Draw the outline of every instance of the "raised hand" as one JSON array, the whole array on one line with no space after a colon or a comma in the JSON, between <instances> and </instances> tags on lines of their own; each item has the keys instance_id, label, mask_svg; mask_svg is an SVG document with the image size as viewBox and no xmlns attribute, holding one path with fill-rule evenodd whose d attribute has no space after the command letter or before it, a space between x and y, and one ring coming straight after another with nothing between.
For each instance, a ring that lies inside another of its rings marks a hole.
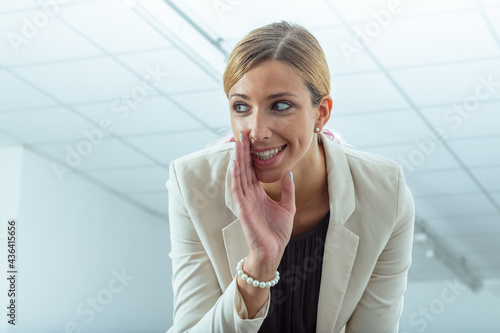
<instances>
[{"instance_id":1,"label":"raised hand","mask_svg":"<svg viewBox=\"0 0 500 333\"><path fill-rule=\"evenodd\" d=\"M285 172L282 178L282 195L279 203L272 200L267 194L258 180L254 169L248 136L243 134L240 138L240 142L236 142L236 159L234 163L232 177L232 193L237 206L237 213L243 229L249 248L249 254L247 262L249 266L253 263L261 267L266 266L271 270L276 269L291 235L295 210L295 189L290 171Z\"/></svg>"}]
</instances>

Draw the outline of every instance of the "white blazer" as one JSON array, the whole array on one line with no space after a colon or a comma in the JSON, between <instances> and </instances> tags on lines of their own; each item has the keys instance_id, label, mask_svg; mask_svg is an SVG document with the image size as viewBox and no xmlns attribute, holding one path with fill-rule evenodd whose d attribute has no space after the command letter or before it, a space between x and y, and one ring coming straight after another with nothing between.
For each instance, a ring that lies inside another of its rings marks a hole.
<instances>
[{"instance_id":1,"label":"white blazer","mask_svg":"<svg viewBox=\"0 0 500 333\"><path fill-rule=\"evenodd\" d=\"M375 155L344 147L320 133L319 139L325 149L330 205L330 219L325 242L320 290L317 313L317 332L336 332L358 333L397 332L403 305L403 295L406 288L407 273L410 266L415 212L413 199L400 168L395 162ZM229 143L199 151L173 161L170 166L170 178L166 185L169 191L169 220L172 249L169 255L172 261L174 302L173 325L168 332L257 332L267 314L272 295L254 319L248 319L245 305L237 288L235 268L239 260L248 255L248 247L236 211L231 190L231 162L234 158L234 143Z\"/></svg>"}]
</instances>

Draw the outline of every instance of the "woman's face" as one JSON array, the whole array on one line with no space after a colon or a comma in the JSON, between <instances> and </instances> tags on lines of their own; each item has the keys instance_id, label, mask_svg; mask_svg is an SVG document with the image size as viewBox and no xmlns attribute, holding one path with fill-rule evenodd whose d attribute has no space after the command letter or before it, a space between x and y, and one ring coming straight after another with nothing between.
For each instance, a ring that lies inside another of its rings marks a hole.
<instances>
[{"instance_id":1,"label":"woman's face","mask_svg":"<svg viewBox=\"0 0 500 333\"><path fill-rule=\"evenodd\" d=\"M266 61L246 73L229 91L229 102L233 135L238 138L240 130L245 135L249 136L250 140L253 162L257 177L262 183L271 183L281 180L283 175L288 169L295 171L295 167L306 166L313 149L318 146L311 144L315 135L313 130L317 127L323 127L318 118L319 114L318 107L313 107L310 94L302 79L290 66L278 61Z\"/></svg>"}]
</instances>

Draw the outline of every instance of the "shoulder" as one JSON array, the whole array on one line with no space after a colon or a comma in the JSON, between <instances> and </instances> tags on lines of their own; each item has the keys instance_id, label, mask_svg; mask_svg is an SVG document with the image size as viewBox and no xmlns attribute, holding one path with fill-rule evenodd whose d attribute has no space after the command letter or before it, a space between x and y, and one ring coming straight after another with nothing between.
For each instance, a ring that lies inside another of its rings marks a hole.
<instances>
[{"instance_id":1,"label":"shoulder","mask_svg":"<svg viewBox=\"0 0 500 333\"><path fill-rule=\"evenodd\" d=\"M359 169L365 172L372 171L368 174L378 173L382 176L394 177L398 177L401 169L399 165L394 161L388 158L380 156L379 155L363 151L348 147L343 147L347 160L352 171Z\"/></svg>"},{"instance_id":2,"label":"shoulder","mask_svg":"<svg viewBox=\"0 0 500 333\"><path fill-rule=\"evenodd\" d=\"M201 172L200 167L209 166L213 169L223 165L227 166L231 157L231 153L233 149L234 143L223 143L225 144L220 144L213 147L206 148L189 154L178 158L171 162L171 168L174 167L178 170L187 171L194 171Z\"/></svg>"},{"instance_id":3,"label":"shoulder","mask_svg":"<svg viewBox=\"0 0 500 333\"><path fill-rule=\"evenodd\" d=\"M226 176L226 172L231 159L234 143L225 143L197 151L173 160L170 164L169 173L169 181L165 184L169 190L172 188L172 183L177 183L182 192L190 190L216 183L219 185L223 184Z\"/></svg>"},{"instance_id":4,"label":"shoulder","mask_svg":"<svg viewBox=\"0 0 500 333\"><path fill-rule=\"evenodd\" d=\"M388 158L367 152L348 147L342 147L350 170L350 173L357 191L361 191L380 198L393 198L402 180L404 181L404 177L402 169L398 163Z\"/></svg>"},{"instance_id":5,"label":"shoulder","mask_svg":"<svg viewBox=\"0 0 500 333\"><path fill-rule=\"evenodd\" d=\"M193 224L205 233L219 232L230 222L234 221L234 215L228 208L225 202L226 185L229 166L232 158L234 143L222 144L195 152L176 159L170 163L169 180L165 183L172 199L169 203L169 209L176 209L183 214L188 214Z\"/></svg>"},{"instance_id":6,"label":"shoulder","mask_svg":"<svg viewBox=\"0 0 500 333\"><path fill-rule=\"evenodd\" d=\"M348 147L342 147L344 151L353 183L358 207L364 207L371 211L383 211L382 215L386 215L389 221L394 219L388 216L396 217L398 207L403 203L401 200L401 188L406 187L404 175L401 168L398 163L390 159L371 153L362 151Z\"/></svg>"},{"instance_id":7,"label":"shoulder","mask_svg":"<svg viewBox=\"0 0 500 333\"><path fill-rule=\"evenodd\" d=\"M387 220L396 222L402 218L410 216L414 213L414 207L413 198L407 184L402 169L399 164L392 160L375 154L362 151L347 147L343 147L348 162L355 189L357 203L372 212L379 211L381 216Z\"/></svg>"}]
</instances>

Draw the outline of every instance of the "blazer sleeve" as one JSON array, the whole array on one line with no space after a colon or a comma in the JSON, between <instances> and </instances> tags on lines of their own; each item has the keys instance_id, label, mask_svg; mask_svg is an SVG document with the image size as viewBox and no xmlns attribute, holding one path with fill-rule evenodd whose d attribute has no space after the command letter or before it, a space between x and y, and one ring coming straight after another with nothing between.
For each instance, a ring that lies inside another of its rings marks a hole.
<instances>
[{"instance_id":1,"label":"blazer sleeve","mask_svg":"<svg viewBox=\"0 0 500 333\"><path fill-rule=\"evenodd\" d=\"M415 210L413 198L400 167L399 171L395 221L392 233L384 249L378 259L367 286L360 300L346 326L346 333L359 333L370 332L374 333L391 332L398 332L399 322L403 307L403 297L406 287L407 275L411 262L415 215Z\"/></svg>"},{"instance_id":2,"label":"blazer sleeve","mask_svg":"<svg viewBox=\"0 0 500 333\"><path fill-rule=\"evenodd\" d=\"M189 215L183 195L179 186L176 169L174 160L170 165L170 178L166 185L169 192L169 216L170 236L172 249L169 255L172 261L172 268L173 272L172 281L174 300L173 326L167 332L257 332L268 312L271 296L253 319L248 319L247 310L234 278L226 290L222 291L213 267Z\"/></svg>"}]
</instances>

